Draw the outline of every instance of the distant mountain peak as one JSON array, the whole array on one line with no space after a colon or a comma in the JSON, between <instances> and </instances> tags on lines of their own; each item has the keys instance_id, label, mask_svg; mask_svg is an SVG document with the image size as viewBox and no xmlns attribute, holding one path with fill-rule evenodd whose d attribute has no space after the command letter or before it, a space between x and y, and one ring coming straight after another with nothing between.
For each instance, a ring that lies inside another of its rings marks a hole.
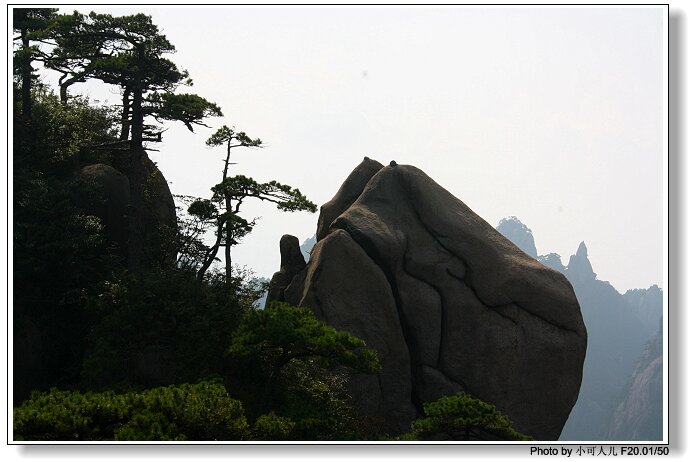
<instances>
[{"instance_id":1,"label":"distant mountain peak","mask_svg":"<svg viewBox=\"0 0 695 462\"><path fill-rule=\"evenodd\" d=\"M501 219L496 228L497 231L508 239L528 255L534 258L538 258L537 250L535 245L535 241L531 230L514 215Z\"/></svg>"},{"instance_id":2,"label":"distant mountain peak","mask_svg":"<svg viewBox=\"0 0 695 462\"><path fill-rule=\"evenodd\" d=\"M585 259L588 260L588 254L587 247L584 241L582 241L579 245L578 249L576 253L576 256L581 259Z\"/></svg>"},{"instance_id":3,"label":"distant mountain peak","mask_svg":"<svg viewBox=\"0 0 695 462\"><path fill-rule=\"evenodd\" d=\"M310 255L312 250L316 243L316 233L314 235L307 239L301 244L300 249L304 257L305 261L309 262Z\"/></svg>"},{"instance_id":4,"label":"distant mountain peak","mask_svg":"<svg viewBox=\"0 0 695 462\"><path fill-rule=\"evenodd\" d=\"M567 278L574 284L597 279L588 257L588 253L587 246L583 240L579 245L576 253L570 257L567 267Z\"/></svg>"},{"instance_id":5,"label":"distant mountain peak","mask_svg":"<svg viewBox=\"0 0 695 462\"><path fill-rule=\"evenodd\" d=\"M538 256L537 260L544 265L564 274L566 268L563 264L560 255L556 253L549 253L549 254Z\"/></svg>"}]
</instances>

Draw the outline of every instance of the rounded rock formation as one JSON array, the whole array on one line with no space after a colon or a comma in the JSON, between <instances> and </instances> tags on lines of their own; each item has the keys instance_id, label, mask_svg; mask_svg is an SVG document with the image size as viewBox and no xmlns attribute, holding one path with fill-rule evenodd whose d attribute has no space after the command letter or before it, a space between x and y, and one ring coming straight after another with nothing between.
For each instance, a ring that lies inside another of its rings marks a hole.
<instances>
[{"instance_id":1,"label":"rounded rock formation","mask_svg":"<svg viewBox=\"0 0 695 462\"><path fill-rule=\"evenodd\" d=\"M92 186L94 197L81 197L80 201L90 213L100 218L104 224L108 240L118 245L122 252L126 252L129 232L128 225L131 199L130 182L127 176L112 166L104 164L92 164L83 167L78 173L78 178ZM159 169L147 156L143 156L143 169L145 173L144 195L145 215L144 237L146 245L146 261L150 264L173 264L176 259L176 249L172 247L177 227L176 207L167 182Z\"/></svg>"},{"instance_id":2,"label":"rounded rock formation","mask_svg":"<svg viewBox=\"0 0 695 462\"><path fill-rule=\"evenodd\" d=\"M282 295L288 303L311 308L324 322L361 338L378 353L383 368L378 376L356 376L351 385L358 410L372 421L381 421L386 432L397 434L409 430L411 420L421 414L423 404L462 390L494 405L511 418L516 429L539 440L556 440L577 398L581 382L587 337L577 299L566 277L529 257L461 202L417 168L401 164L377 169L377 162L366 159L346 180L336 197L322 208L316 245L306 268L294 277Z\"/></svg>"}]
</instances>

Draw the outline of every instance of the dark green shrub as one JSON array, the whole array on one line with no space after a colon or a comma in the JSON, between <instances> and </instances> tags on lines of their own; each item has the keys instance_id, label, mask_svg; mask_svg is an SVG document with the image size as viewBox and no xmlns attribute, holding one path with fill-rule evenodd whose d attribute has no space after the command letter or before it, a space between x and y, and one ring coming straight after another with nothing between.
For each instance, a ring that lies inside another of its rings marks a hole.
<instances>
[{"instance_id":1,"label":"dark green shrub","mask_svg":"<svg viewBox=\"0 0 695 462\"><path fill-rule=\"evenodd\" d=\"M230 398L221 383L210 381L193 384L175 385L143 391L118 394L110 391L101 393L52 390L48 393L33 393L30 399L14 410L14 439L45 441L90 440L236 440L248 438L249 433L241 402Z\"/></svg>"},{"instance_id":2,"label":"dark green shrub","mask_svg":"<svg viewBox=\"0 0 695 462\"><path fill-rule=\"evenodd\" d=\"M103 284L100 295L91 299L90 307L98 320L87 340L87 353L83 366L82 378L84 387L100 389L135 390L174 383L191 382L210 376L220 376L225 373L224 358L232 334L243 314L250 309L254 296L246 294L248 281L240 275L232 289L225 287L222 280L212 278L199 288L192 273L184 270L153 270L135 277L122 277Z\"/></svg>"},{"instance_id":3,"label":"dark green shrub","mask_svg":"<svg viewBox=\"0 0 695 462\"><path fill-rule=\"evenodd\" d=\"M509 418L496 410L495 406L474 398L465 392L461 392L454 395L443 397L435 401L424 405L425 417L414 421L412 425L413 432L400 438L407 440L532 440L529 436L521 434L512 428L512 423Z\"/></svg>"},{"instance_id":4,"label":"dark green shrub","mask_svg":"<svg viewBox=\"0 0 695 462\"><path fill-rule=\"evenodd\" d=\"M289 440L293 429L296 424L291 419L277 415L273 412L259 416L253 428L253 439L257 440L278 441Z\"/></svg>"}]
</instances>

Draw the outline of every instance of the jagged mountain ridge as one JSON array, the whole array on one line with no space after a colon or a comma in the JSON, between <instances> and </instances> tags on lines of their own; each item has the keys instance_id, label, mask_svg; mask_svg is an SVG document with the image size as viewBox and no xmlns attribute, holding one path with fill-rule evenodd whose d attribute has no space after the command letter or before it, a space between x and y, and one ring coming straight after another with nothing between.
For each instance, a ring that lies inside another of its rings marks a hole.
<instances>
[{"instance_id":1,"label":"jagged mountain ridge","mask_svg":"<svg viewBox=\"0 0 695 462\"><path fill-rule=\"evenodd\" d=\"M619 420L630 417L635 422L635 413L628 409L630 402L625 396L626 391L632 387L635 380L646 380L644 375L636 374L635 367L644 351L645 345L654 335L663 311L663 291L655 285L647 289L632 289L621 295L609 282L598 280L589 260L587 245L582 241L574 255L570 257L568 265L564 266L559 255L555 253L539 256L538 261L564 274L572 285L579 300L589 337L583 382L579 397L560 438L566 440L596 440L611 439L618 434L613 428L624 428L626 423ZM524 239L518 243L529 249L529 239L533 240L532 232L516 218L502 220L496 228L513 242L520 236ZM646 433L634 432L629 437L639 440L655 439L653 428L661 428L661 423L651 421L662 415L651 411L649 422L640 421ZM653 364L647 377L657 380L658 362ZM644 409L654 409L659 403L645 404L642 399L640 406ZM642 382L641 389L650 387ZM614 410L618 406L622 406L617 414ZM628 434L622 429L622 435Z\"/></svg>"}]
</instances>

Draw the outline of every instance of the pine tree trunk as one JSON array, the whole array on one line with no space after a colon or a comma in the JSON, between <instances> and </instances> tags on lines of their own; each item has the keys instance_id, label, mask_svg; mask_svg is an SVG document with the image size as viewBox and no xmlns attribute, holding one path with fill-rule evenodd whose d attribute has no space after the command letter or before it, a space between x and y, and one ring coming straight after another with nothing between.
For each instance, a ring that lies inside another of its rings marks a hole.
<instances>
[{"instance_id":1,"label":"pine tree trunk","mask_svg":"<svg viewBox=\"0 0 695 462\"><path fill-rule=\"evenodd\" d=\"M227 222L225 226L226 230L225 245L225 284L228 289L231 285L231 271L232 267L231 258L232 230L229 222ZM231 197L226 197L225 202L227 217L229 217L231 213L232 209L231 204Z\"/></svg>"},{"instance_id":2,"label":"pine tree trunk","mask_svg":"<svg viewBox=\"0 0 695 462\"><path fill-rule=\"evenodd\" d=\"M77 82L84 81L82 75L76 75L60 83L59 92L61 104L66 105L68 101L68 96L67 91L70 86Z\"/></svg>"},{"instance_id":3,"label":"pine tree trunk","mask_svg":"<svg viewBox=\"0 0 695 462\"><path fill-rule=\"evenodd\" d=\"M229 220L225 225L226 234L225 238L225 284L228 289L231 285L231 248L232 232ZM231 149L231 140L228 140L227 145L227 154L223 174L223 181L227 178ZM231 197L227 196L225 198L225 206L228 219L232 214Z\"/></svg>"},{"instance_id":4,"label":"pine tree trunk","mask_svg":"<svg viewBox=\"0 0 695 462\"><path fill-rule=\"evenodd\" d=\"M31 85L32 74L31 57L29 54L30 45L28 37L28 28L21 29L22 44L23 50L26 54L22 56L21 69L22 85L21 89L22 101L22 114L25 120L30 120L32 116Z\"/></svg>"},{"instance_id":5,"label":"pine tree trunk","mask_svg":"<svg viewBox=\"0 0 695 462\"><path fill-rule=\"evenodd\" d=\"M138 65L133 91L131 137L131 146L129 163L131 202L129 221L128 256L128 269L135 273L142 271L144 252L145 237L144 208L144 184L145 178L143 160L143 122L144 116L142 108L143 91L142 82L144 70L144 47L141 43L137 45Z\"/></svg>"},{"instance_id":6,"label":"pine tree trunk","mask_svg":"<svg viewBox=\"0 0 695 462\"><path fill-rule=\"evenodd\" d=\"M130 127L130 101L131 91L129 88L125 88L122 100L121 121L121 130L119 139L123 141L127 140L129 135Z\"/></svg>"}]
</instances>

